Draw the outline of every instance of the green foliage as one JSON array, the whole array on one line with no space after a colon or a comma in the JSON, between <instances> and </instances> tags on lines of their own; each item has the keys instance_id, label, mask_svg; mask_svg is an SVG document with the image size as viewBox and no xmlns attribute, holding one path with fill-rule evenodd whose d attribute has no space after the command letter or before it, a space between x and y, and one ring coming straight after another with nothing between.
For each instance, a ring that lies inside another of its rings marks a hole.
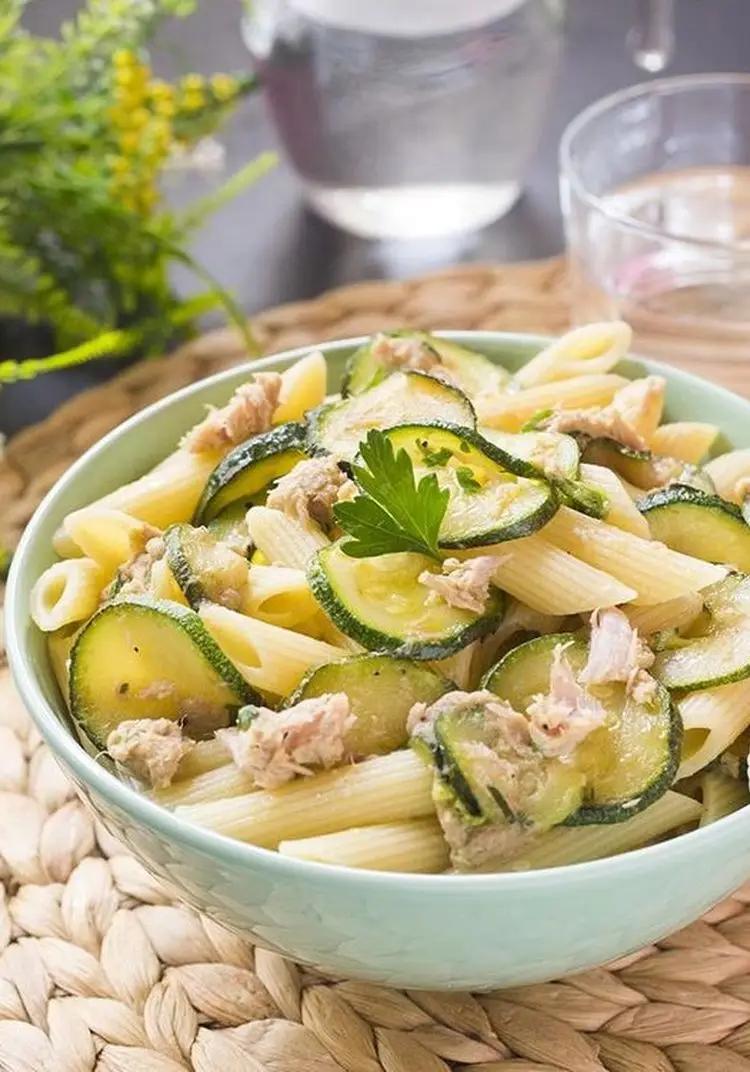
<instances>
[{"instance_id":1,"label":"green foliage","mask_svg":"<svg viewBox=\"0 0 750 1072\"><path fill-rule=\"evenodd\" d=\"M50 359L51 368L79 362L81 353L157 352L173 336L177 324L188 330L193 309L220 305L245 328L243 318L229 296L192 261L185 247L192 230L203 222L207 214L265 172L274 163L267 153L230 178L224 189L177 215L162 206L158 180L171 153L187 149L221 123L238 99L253 88L253 79L219 74L210 79L188 74L175 86L153 78L144 48L159 23L168 16L186 16L195 8L194 0L89 0L79 16L63 25L59 41L30 35L19 21L27 0L2 0L0 7L0 305L0 316L48 326L61 353ZM174 260L190 266L205 286L196 303L179 301L169 283L169 267ZM19 377L15 361L0 362L0 379Z\"/></svg>"}]
</instances>

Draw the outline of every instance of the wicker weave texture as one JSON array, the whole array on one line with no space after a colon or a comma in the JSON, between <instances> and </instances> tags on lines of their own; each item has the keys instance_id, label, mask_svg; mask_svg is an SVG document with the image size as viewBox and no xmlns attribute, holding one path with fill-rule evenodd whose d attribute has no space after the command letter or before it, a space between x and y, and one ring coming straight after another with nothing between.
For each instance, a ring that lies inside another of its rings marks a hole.
<instances>
[{"instance_id":1,"label":"wicker weave texture","mask_svg":"<svg viewBox=\"0 0 750 1072\"><path fill-rule=\"evenodd\" d=\"M181 904L98 826L79 801L23 709L5 670L0 670L0 1072L479 1072L750 1072L750 887L739 891L692 926L620 962L557 982L482 995L401 992L341 979L326 979L250 944ZM394 326L463 327L557 331L567 324L564 271L558 261L531 265L463 268L410 282L361 284L265 313L254 323L267 351ZM46 490L75 457L126 416L174 389L244 359L234 334L221 331L193 342L167 361L139 364L105 386L80 395L45 422L11 440L0 474L0 499L7 537L15 538Z\"/></svg>"}]
</instances>

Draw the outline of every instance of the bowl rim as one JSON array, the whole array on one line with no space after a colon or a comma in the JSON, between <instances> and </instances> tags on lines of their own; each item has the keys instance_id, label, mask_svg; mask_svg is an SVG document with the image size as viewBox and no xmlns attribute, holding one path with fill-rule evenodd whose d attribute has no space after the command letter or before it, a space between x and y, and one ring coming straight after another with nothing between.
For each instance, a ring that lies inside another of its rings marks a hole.
<instances>
[{"instance_id":1,"label":"bowl rim","mask_svg":"<svg viewBox=\"0 0 750 1072\"><path fill-rule=\"evenodd\" d=\"M5 615L8 664L25 707L48 746L85 785L141 825L171 841L236 865L262 870L275 877L332 879L349 887L403 890L408 886L416 891L450 897L452 893L519 891L548 883L581 882L603 878L616 882L619 875L655 859L665 867L731 828L749 820L749 805L716 822L662 842L609 857L554 867L493 873L429 874L378 871L286 857L276 851L242 842L184 820L123 781L97 762L68 730L44 696L37 681L32 658L24 643L21 623L28 618L28 594L21 591L20 575L24 561L36 545L36 532L61 493L72 486L93 455L102 454L172 404L201 392L209 384L215 384L276 365L279 359L296 359L317 348L326 355L339 350L352 350L363 343L367 335L291 349L243 363L201 379L165 396L129 417L81 455L45 495L25 529L12 561L6 590ZM543 346L554 337L535 333L449 330L434 334L481 347L481 341ZM661 362L628 355L656 372L700 388L707 386L728 400L744 402L750 414L750 403L724 387Z\"/></svg>"}]
</instances>

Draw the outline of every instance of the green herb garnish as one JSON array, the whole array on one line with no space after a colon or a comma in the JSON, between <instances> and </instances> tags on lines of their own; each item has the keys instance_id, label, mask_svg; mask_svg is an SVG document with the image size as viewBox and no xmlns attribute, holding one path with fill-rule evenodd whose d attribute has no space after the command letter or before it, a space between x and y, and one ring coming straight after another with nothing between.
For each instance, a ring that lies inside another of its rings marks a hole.
<instances>
[{"instance_id":1,"label":"green herb garnish","mask_svg":"<svg viewBox=\"0 0 750 1072\"><path fill-rule=\"evenodd\" d=\"M453 455L453 452L448 448L442 448L435 450L430 448L428 440L415 440L416 444L420 452L424 464L430 467L444 467Z\"/></svg>"},{"instance_id":2,"label":"green herb garnish","mask_svg":"<svg viewBox=\"0 0 750 1072\"><path fill-rule=\"evenodd\" d=\"M371 430L360 449L361 464L352 466L353 475L362 492L353 501L335 504L334 515L341 528L352 538L343 542L342 549L349 557L362 558L397 552L415 552L439 559L438 534L449 502L449 490L440 488L435 474L427 474L417 484L411 459L404 448L395 453L392 443L381 431Z\"/></svg>"},{"instance_id":3,"label":"green herb garnish","mask_svg":"<svg viewBox=\"0 0 750 1072\"><path fill-rule=\"evenodd\" d=\"M553 415L554 411L550 408L537 410L521 427L520 432L531 432L536 430L547 420Z\"/></svg>"},{"instance_id":4,"label":"green herb garnish","mask_svg":"<svg viewBox=\"0 0 750 1072\"><path fill-rule=\"evenodd\" d=\"M459 484L464 491L468 493L475 493L481 489L481 486L474 476L472 470L466 466L458 466L455 470L455 474Z\"/></svg>"}]
</instances>

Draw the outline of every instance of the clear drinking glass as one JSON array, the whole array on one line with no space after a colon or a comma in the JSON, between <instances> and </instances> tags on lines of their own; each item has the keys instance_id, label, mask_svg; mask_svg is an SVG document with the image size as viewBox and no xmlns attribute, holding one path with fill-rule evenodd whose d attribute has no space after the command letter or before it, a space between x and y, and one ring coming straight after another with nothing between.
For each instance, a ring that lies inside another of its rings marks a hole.
<instances>
[{"instance_id":1,"label":"clear drinking glass","mask_svg":"<svg viewBox=\"0 0 750 1072\"><path fill-rule=\"evenodd\" d=\"M505 214L519 196L526 162L534 149L558 59L562 35L562 0L342 0L251 0L243 31L284 146L303 183L308 200L322 215L350 231L368 237L435 237L475 229Z\"/></svg>"},{"instance_id":2,"label":"clear drinking glass","mask_svg":"<svg viewBox=\"0 0 750 1072\"><path fill-rule=\"evenodd\" d=\"M577 322L620 316L633 325L639 351L699 366L717 357L747 361L750 345L750 75L714 74L657 80L607 97L585 110L569 125L561 143L561 193L571 267L573 313Z\"/></svg>"}]
</instances>

